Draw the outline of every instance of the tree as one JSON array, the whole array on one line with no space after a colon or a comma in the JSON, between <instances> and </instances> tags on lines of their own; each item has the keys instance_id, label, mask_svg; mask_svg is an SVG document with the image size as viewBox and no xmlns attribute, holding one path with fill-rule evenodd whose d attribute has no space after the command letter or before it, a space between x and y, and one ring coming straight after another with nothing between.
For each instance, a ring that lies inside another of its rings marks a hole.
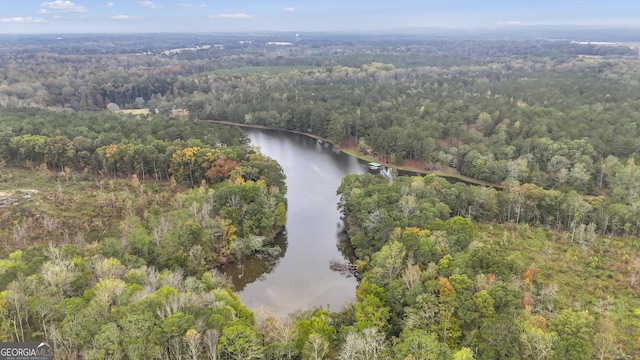
<instances>
[{"instance_id":1,"label":"tree","mask_svg":"<svg viewBox=\"0 0 640 360\"><path fill-rule=\"evenodd\" d=\"M239 163L233 160L227 158L226 154L219 154L216 159L208 170L205 174L211 181L212 183L216 183L227 178L230 174L236 167L240 165Z\"/></svg>"},{"instance_id":2,"label":"tree","mask_svg":"<svg viewBox=\"0 0 640 360\"><path fill-rule=\"evenodd\" d=\"M202 340L203 340L205 348L206 353L209 360L218 360L218 344L220 333L216 330L207 329Z\"/></svg>"},{"instance_id":3,"label":"tree","mask_svg":"<svg viewBox=\"0 0 640 360\"><path fill-rule=\"evenodd\" d=\"M418 205L414 196L412 195L404 195L400 198L399 207L403 214L406 220L407 219L408 220L412 213L416 210L417 206Z\"/></svg>"},{"instance_id":4,"label":"tree","mask_svg":"<svg viewBox=\"0 0 640 360\"><path fill-rule=\"evenodd\" d=\"M256 181L260 180L264 180L268 188L275 185L281 194L286 194L286 182L285 184L286 176L282 168L276 161L269 157L262 154L250 154L247 159L247 161L244 165L246 180L252 180Z\"/></svg>"},{"instance_id":5,"label":"tree","mask_svg":"<svg viewBox=\"0 0 640 360\"><path fill-rule=\"evenodd\" d=\"M473 353L470 348L464 347L463 347L454 354L453 359L454 360L474 360L475 358Z\"/></svg>"},{"instance_id":6,"label":"tree","mask_svg":"<svg viewBox=\"0 0 640 360\"><path fill-rule=\"evenodd\" d=\"M296 334L294 340L294 346L300 353L311 336L314 334L321 336L325 341L329 342L333 340L336 335L336 330L331 326L332 322L328 312L323 309L317 309L312 311L308 311L298 315L298 317L294 323Z\"/></svg>"},{"instance_id":7,"label":"tree","mask_svg":"<svg viewBox=\"0 0 640 360\"><path fill-rule=\"evenodd\" d=\"M473 300L480 315L486 318L490 318L495 316L494 300L489 294L487 290L481 290L473 295Z\"/></svg>"},{"instance_id":8,"label":"tree","mask_svg":"<svg viewBox=\"0 0 640 360\"><path fill-rule=\"evenodd\" d=\"M218 349L220 355L228 359L245 360L258 359L262 357L262 351L263 349L255 332L252 328L243 322L239 321L235 321L224 328L219 340Z\"/></svg>"},{"instance_id":9,"label":"tree","mask_svg":"<svg viewBox=\"0 0 640 360\"><path fill-rule=\"evenodd\" d=\"M256 312L256 329L262 335L265 348L265 357L270 358L286 358L291 359L296 352L293 348L294 332L293 321L291 317L279 320L276 314L268 308L261 306ZM314 354L322 354L323 344L327 343L316 338L313 340L311 345L307 342L304 347L310 346Z\"/></svg>"},{"instance_id":10,"label":"tree","mask_svg":"<svg viewBox=\"0 0 640 360\"><path fill-rule=\"evenodd\" d=\"M450 351L446 345L437 341L436 335L424 330L414 329L412 330L405 330L401 333L399 341L393 348L395 359L411 359L432 360L445 359L450 356Z\"/></svg>"},{"instance_id":11,"label":"tree","mask_svg":"<svg viewBox=\"0 0 640 360\"><path fill-rule=\"evenodd\" d=\"M199 355L202 351L201 336L196 329L189 329L184 336L184 341L190 356L192 360L198 360Z\"/></svg>"},{"instance_id":12,"label":"tree","mask_svg":"<svg viewBox=\"0 0 640 360\"><path fill-rule=\"evenodd\" d=\"M554 332L546 332L539 328L527 322L523 323L523 332L520 336L520 340L523 353L526 359L539 360L548 360L554 358L554 343L556 342L557 336Z\"/></svg>"},{"instance_id":13,"label":"tree","mask_svg":"<svg viewBox=\"0 0 640 360\"><path fill-rule=\"evenodd\" d=\"M286 211L286 207L283 202L278 202L277 206L276 204L275 219L276 223L275 224L278 228L282 228L286 223L287 216Z\"/></svg>"},{"instance_id":14,"label":"tree","mask_svg":"<svg viewBox=\"0 0 640 360\"><path fill-rule=\"evenodd\" d=\"M116 112L120 111L120 107L115 103L110 103L106 105L107 110L111 111L112 112Z\"/></svg>"},{"instance_id":15,"label":"tree","mask_svg":"<svg viewBox=\"0 0 640 360\"><path fill-rule=\"evenodd\" d=\"M520 290L516 288L513 284L505 282L498 282L490 288L488 293L494 301L495 311L499 314L513 314L517 312L520 307L520 301L522 298L522 294Z\"/></svg>"},{"instance_id":16,"label":"tree","mask_svg":"<svg viewBox=\"0 0 640 360\"><path fill-rule=\"evenodd\" d=\"M26 134L21 136L11 138L10 143L11 152L18 154L21 154L19 160L32 162L36 164L42 163L44 159L44 154L48 140L47 136Z\"/></svg>"},{"instance_id":17,"label":"tree","mask_svg":"<svg viewBox=\"0 0 640 360\"><path fill-rule=\"evenodd\" d=\"M388 284L392 281L398 278L402 271L404 266L404 260L406 252L404 245L397 241L392 241L381 248L378 252L374 254L371 263L372 269L367 273L366 277L372 282L380 286L384 286Z\"/></svg>"},{"instance_id":18,"label":"tree","mask_svg":"<svg viewBox=\"0 0 640 360\"><path fill-rule=\"evenodd\" d=\"M575 360L590 359L592 351L592 341L594 318L586 311L578 312L571 310L562 310L556 318L549 320L550 330L556 332L558 336L555 348L556 358Z\"/></svg>"},{"instance_id":19,"label":"tree","mask_svg":"<svg viewBox=\"0 0 640 360\"><path fill-rule=\"evenodd\" d=\"M121 330L122 338L122 345L126 353L128 358L141 360L150 357L148 350L149 337L156 323L156 319L150 310L142 311L131 311L137 310L134 306L133 309L128 309L122 317L116 321Z\"/></svg>"},{"instance_id":20,"label":"tree","mask_svg":"<svg viewBox=\"0 0 640 360\"><path fill-rule=\"evenodd\" d=\"M476 232L473 224L470 220L460 216L456 216L446 221L446 230L448 239L451 243L453 248L458 251L463 251L476 236Z\"/></svg>"},{"instance_id":21,"label":"tree","mask_svg":"<svg viewBox=\"0 0 640 360\"><path fill-rule=\"evenodd\" d=\"M175 176L178 181L184 182L188 182L192 187L196 182L200 180L195 177L195 172L198 160L197 156L200 150L200 147L187 147L173 153L170 160L170 166L169 170L172 175Z\"/></svg>"},{"instance_id":22,"label":"tree","mask_svg":"<svg viewBox=\"0 0 640 360\"><path fill-rule=\"evenodd\" d=\"M407 329L411 329L415 328L428 330L440 322L441 314L441 310L438 299L433 294L426 293L418 295L414 305L406 308L405 327Z\"/></svg>"},{"instance_id":23,"label":"tree","mask_svg":"<svg viewBox=\"0 0 640 360\"><path fill-rule=\"evenodd\" d=\"M10 331L12 340L20 342L24 342L27 336L28 318L27 298L22 286L20 283L13 281L8 285L6 290L0 293L0 298L5 311L10 323Z\"/></svg>"},{"instance_id":24,"label":"tree","mask_svg":"<svg viewBox=\"0 0 640 360\"><path fill-rule=\"evenodd\" d=\"M329 345L328 341L318 334L314 333L309 336L309 337L303 348L302 355L303 359L316 360L320 360L324 359L327 354L329 349Z\"/></svg>"},{"instance_id":25,"label":"tree","mask_svg":"<svg viewBox=\"0 0 640 360\"><path fill-rule=\"evenodd\" d=\"M194 328L195 324L195 319L192 315L188 315L179 311L168 316L159 322L153 330L151 336L155 343L159 346L164 349L164 353L166 357L174 357L184 353L183 339L188 330Z\"/></svg>"},{"instance_id":26,"label":"tree","mask_svg":"<svg viewBox=\"0 0 640 360\"><path fill-rule=\"evenodd\" d=\"M67 137L61 136L56 136L48 139L44 152L44 161L53 169L63 170L65 166L73 166L76 151L74 144Z\"/></svg>"},{"instance_id":27,"label":"tree","mask_svg":"<svg viewBox=\"0 0 640 360\"><path fill-rule=\"evenodd\" d=\"M338 357L341 360L378 360L387 359L387 351L384 339L384 334L376 329L370 328L366 328L356 332L352 331L347 334L347 335Z\"/></svg>"},{"instance_id":28,"label":"tree","mask_svg":"<svg viewBox=\"0 0 640 360\"><path fill-rule=\"evenodd\" d=\"M486 321L479 329L476 337L473 342L478 350L478 360L484 360L517 359L521 352L519 335L521 331L520 327L511 316L501 314Z\"/></svg>"},{"instance_id":29,"label":"tree","mask_svg":"<svg viewBox=\"0 0 640 360\"><path fill-rule=\"evenodd\" d=\"M357 325L358 329L371 328L382 330L387 329L390 316L389 308L385 304L383 300L372 294L367 295L361 300L356 303L356 317Z\"/></svg>"},{"instance_id":30,"label":"tree","mask_svg":"<svg viewBox=\"0 0 640 360\"><path fill-rule=\"evenodd\" d=\"M100 331L95 340L95 347L88 353L87 359L123 359L125 354L123 350L120 330L116 324L111 322L102 326Z\"/></svg>"}]
</instances>

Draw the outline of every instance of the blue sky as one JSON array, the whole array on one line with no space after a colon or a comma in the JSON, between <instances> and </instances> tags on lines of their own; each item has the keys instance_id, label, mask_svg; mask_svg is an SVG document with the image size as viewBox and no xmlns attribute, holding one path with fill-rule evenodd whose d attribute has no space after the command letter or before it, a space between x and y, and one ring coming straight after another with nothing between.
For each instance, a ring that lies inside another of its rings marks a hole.
<instances>
[{"instance_id":1,"label":"blue sky","mask_svg":"<svg viewBox=\"0 0 640 360\"><path fill-rule=\"evenodd\" d=\"M636 0L287 0L115 0L111 1L95 0L55 0L45 1L23 0L2 0L0 7L0 33L66 33L181 32L260 31L398 31L404 28L435 27L472 28L485 27L507 27L533 25L571 25L604 26L627 25L640 26L640 1Z\"/></svg>"}]
</instances>

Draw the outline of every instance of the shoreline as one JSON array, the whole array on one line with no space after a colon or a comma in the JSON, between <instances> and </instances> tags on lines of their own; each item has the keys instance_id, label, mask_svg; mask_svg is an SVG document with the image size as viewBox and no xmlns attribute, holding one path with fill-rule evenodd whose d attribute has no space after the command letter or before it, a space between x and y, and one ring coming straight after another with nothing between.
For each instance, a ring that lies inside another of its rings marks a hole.
<instances>
[{"instance_id":1,"label":"shoreline","mask_svg":"<svg viewBox=\"0 0 640 360\"><path fill-rule=\"evenodd\" d=\"M480 186L490 187L498 189L503 189L502 185L465 176L457 173L429 170L393 164L388 163L369 155L363 155L354 150L337 145L330 140L317 135L300 131L275 128L268 127L263 125L254 124L238 123L228 121L216 120L208 120L199 120L197 121L242 127L261 129L265 130L280 131L302 135L329 143L333 145L337 149L349 155L368 162L376 162L386 167L401 171L412 172L425 175L432 174L446 178L464 182L470 184Z\"/></svg>"}]
</instances>

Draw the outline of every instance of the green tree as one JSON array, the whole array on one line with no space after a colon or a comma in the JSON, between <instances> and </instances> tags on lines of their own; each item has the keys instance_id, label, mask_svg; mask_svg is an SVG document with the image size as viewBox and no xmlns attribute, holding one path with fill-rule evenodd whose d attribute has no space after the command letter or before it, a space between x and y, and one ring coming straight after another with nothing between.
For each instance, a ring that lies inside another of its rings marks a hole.
<instances>
[{"instance_id":1,"label":"green tree","mask_svg":"<svg viewBox=\"0 0 640 360\"><path fill-rule=\"evenodd\" d=\"M262 347L255 331L249 326L243 322L237 321L226 326L222 331L218 345L218 349L221 356L227 359L243 360L258 359L262 358Z\"/></svg>"},{"instance_id":2,"label":"green tree","mask_svg":"<svg viewBox=\"0 0 640 360\"><path fill-rule=\"evenodd\" d=\"M122 338L119 327L114 323L108 323L103 325L95 340L95 347L88 353L87 359L123 359L125 355L122 345Z\"/></svg>"},{"instance_id":3,"label":"green tree","mask_svg":"<svg viewBox=\"0 0 640 360\"><path fill-rule=\"evenodd\" d=\"M557 339L555 347L555 358L573 360L590 359L592 351L592 341L594 318L586 311L579 312L571 310L562 310L556 318L550 320L549 325L549 329L557 334Z\"/></svg>"},{"instance_id":4,"label":"green tree","mask_svg":"<svg viewBox=\"0 0 640 360\"><path fill-rule=\"evenodd\" d=\"M299 314L294 324L296 334L294 340L294 347L301 353L312 334L320 335L325 341L329 342L333 341L336 335L336 331L332 325L332 321L327 310L322 309L314 309L316 310L309 311Z\"/></svg>"},{"instance_id":5,"label":"green tree","mask_svg":"<svg viewBox=\"0 0 640 360\"><path fill-rule=\"evenodd\" d=\"M520 336L520 338L524 359L541 360L548 360L554 358L554 344L556 341L557 335L553 332L546 332L539 328L532 325L532 324L525 322L523 325L523 332Z\"/></svg>"},{"instance_id":6,"label":"green tree","mask_svg":"<svg viewBox=\"0 0 640 360\"><path fill-rule=\"evenodd\" d=\"M521 355L519 335L521 331L520 327L514 318L510 316L501 314L488 320L482 325L473 341L474 346L478 348L478 360L485 360L518 359Z\"/></svg>"},{"instance_id":7,"label":"green tree","mask_svg":"<svg viewBox=\"0 0 640 360\"><path fill-rule=\"evenodd\" d=\"M117 323L121 329L122 339L122 344L128 358L141 360L150 357L148 350L150 341L149 337L156 323L156 320L152 313L148 310L145 311L137 309L137 307L131 307L134 309L121 310L125 315L117 320Z\"/></svg>"},{"instance_id":8,"label":"green tree","mask_svg":"<svg viewBox=\"0 0 640 360\"><path fill-rule=\"evenodd\" d=\"M401 334L398 343L393 348L395 359L411 359L432 360L447 359L451 356L449 348L444 344L438 341L435 335L425 330L414 329L412 330L404 330Z\"/></svg>"},{"instance_id":9,"label":"green tree","mask_svg":"<svg viewBox=\"0 0 640 360\"><path fill-rule=\"evenodd\" d=\"M182 312L175 312L159 322L153 330L151 336L155 344L164 349L165 356L172 357L186 353L183 343L183 338L187 331L195 326L195 320L194 316L186 314Z\"/></svg>"},{"instance_id":10,"label":"green tree","mask_svg":"<svg viewBox=\"0 0 640 360\"><path fill-rule=\"evenodd\" d=\"M454 250L461 251L465 250L469 244L476 236L476 232L473 223L469 220L460 216L456 216L446 221L445 224L448 239L451 243Z\"/></svg>"},{"instance_id":11,"label":"green tree","mask_svg":"<svg viewBox=\"0 0 640 360\"><path fill-rule=\"evenodd\" d=\"M454 354L453 359L454 360L474 360L475 358L473 353L472 350L466 347L463 347Z\"/></svg>"},{"instance_id":12,"label":"green tree","mask_svg":"<svg viewBox=\"0 0 640 360\"><path fill-rule=\"evenodd\" d=\"M397 279L403 270L405 261L404 260L406 253L404 245L397 241L392 241L383 246L380 250L374 254L371 263L371 270L367 272L366 277L368 280L380 286L388 285L392 281Z\"/></svg>"}]
</instances>

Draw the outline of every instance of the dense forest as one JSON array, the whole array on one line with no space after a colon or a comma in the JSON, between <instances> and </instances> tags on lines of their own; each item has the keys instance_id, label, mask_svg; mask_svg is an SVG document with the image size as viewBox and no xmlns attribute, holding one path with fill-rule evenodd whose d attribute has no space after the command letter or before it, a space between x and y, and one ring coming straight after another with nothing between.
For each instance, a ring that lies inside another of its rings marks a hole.
<instances>
[{"instance_id":1,"label":"dense forest","mask_svg":"<svg viewBox=\"0 0 640 360\"><path fill-rule=\"evenodd\" d=\"M377 175L347 175L338 191L341 196L340 207L347 217L352 243L359 257L358 270L362 273L355 307L356 333L366 336L362 329L374 329L376 333L394 341L378 344L395 358L405 358L410 354L423 359L448 358L451 349L472 349L476 359L611 359L636 357L639 326L635 312L638 306L638 238L623 239L598 236L591 225L560 231L550 231L553 227L514 226L512 222L496 223L497 212L476 224L466 216L451 216L457 213L466 214L470 205L460 201L471 192L484 193L485 204L473 208L488 216L487 209L508 209L512 200L507 193L461 183L452 184L434 174L423 177L399 177L391 182ZM573 216L558 208L552 212L562 220ZM435 349L444 355L433 356ZM533 202L545 203L544 198Z\"/></svg>"},{"instance_id":2,"label":"dense forest","mask_svg":"<svg viewBox=\"0 0 640 360\"><path fill-rule=\"evenodd\" d=\"M583 194L597 195L611 190L604 181L605 173L617 160L624 165L638 147L638 72L637 50L623 46L601 46L549 41L459 41L399 39L389 43L356 38L349 43L340 38L333 41L300 40L293 46L266 45L271 38L263 39L220 41L221 46L167 54L140 44L130 46L131 55L74 55L68 50L37 52L30 45L19 51L0 51L4 66L0 88L0 104L18 106L46 106L77 110L144 108L167 115L174 109L186 109L192 119L224 120L308 132L368 151L389 163L408 164L421 169L449 169L464 175L498 184L508 178L550 189L574 189Z\"/></svg>"},{"instance_id":3,"label":"dense forest","mask_svg":"<svg viewBox=\"0 0 640 360\"><path fill-rule=\"evenodd\" d=\"M235 331L253 333L253 315L232 292L227 279L216 271L216 266L231 261L242 261L246 255L260 252L267 256L277 256L281 249L272 245L273 238L286 221L285 178L280 165L248 146L246 136L237 129L168 119L158 116L151 119L118 116L110 113L53 113L36 109L6 110L0 116L3 138L0 177L1 182L0 235L2 239L0 330L3 341L53 340L60 358L173 358L189 352L187 338L210 345L208 352L216 354L218 341L240 341ZM221 353L236 351L229 348L221 348Z\"/></svg>"},{"instance_id":4,"label":"dense forest","mask_svg":"<svg viewBox=\"0 0 640 360\"><path fill-rule=\"evenodd\" d=\"M0 37L0 237L3 245L0 275L0 337L4 341L53 340L59 358L124 359L168 358L217 359L623 359L639 357L640 326L638 297L640 210L640 94L640 62L637 49L628 44L587 44L561 40L499 40L409 36L375 37L307 34L231 35L190 35L129 37L109 35ZM336 313L313 308L282 319L264 308L254 314L245 308L216 267L256 253L276 257L280 249L271 242L286 220L286 180L279 165L249 146L241 130L198 120L217 120L304 132L320 136L359 155L391 165L470 178L470 183L451 183L435 175L387 178L371 175L348 175L338 190L350 240L358 259L353 268L359 279L355 303Z\"/></svg>"}]
</instances>

